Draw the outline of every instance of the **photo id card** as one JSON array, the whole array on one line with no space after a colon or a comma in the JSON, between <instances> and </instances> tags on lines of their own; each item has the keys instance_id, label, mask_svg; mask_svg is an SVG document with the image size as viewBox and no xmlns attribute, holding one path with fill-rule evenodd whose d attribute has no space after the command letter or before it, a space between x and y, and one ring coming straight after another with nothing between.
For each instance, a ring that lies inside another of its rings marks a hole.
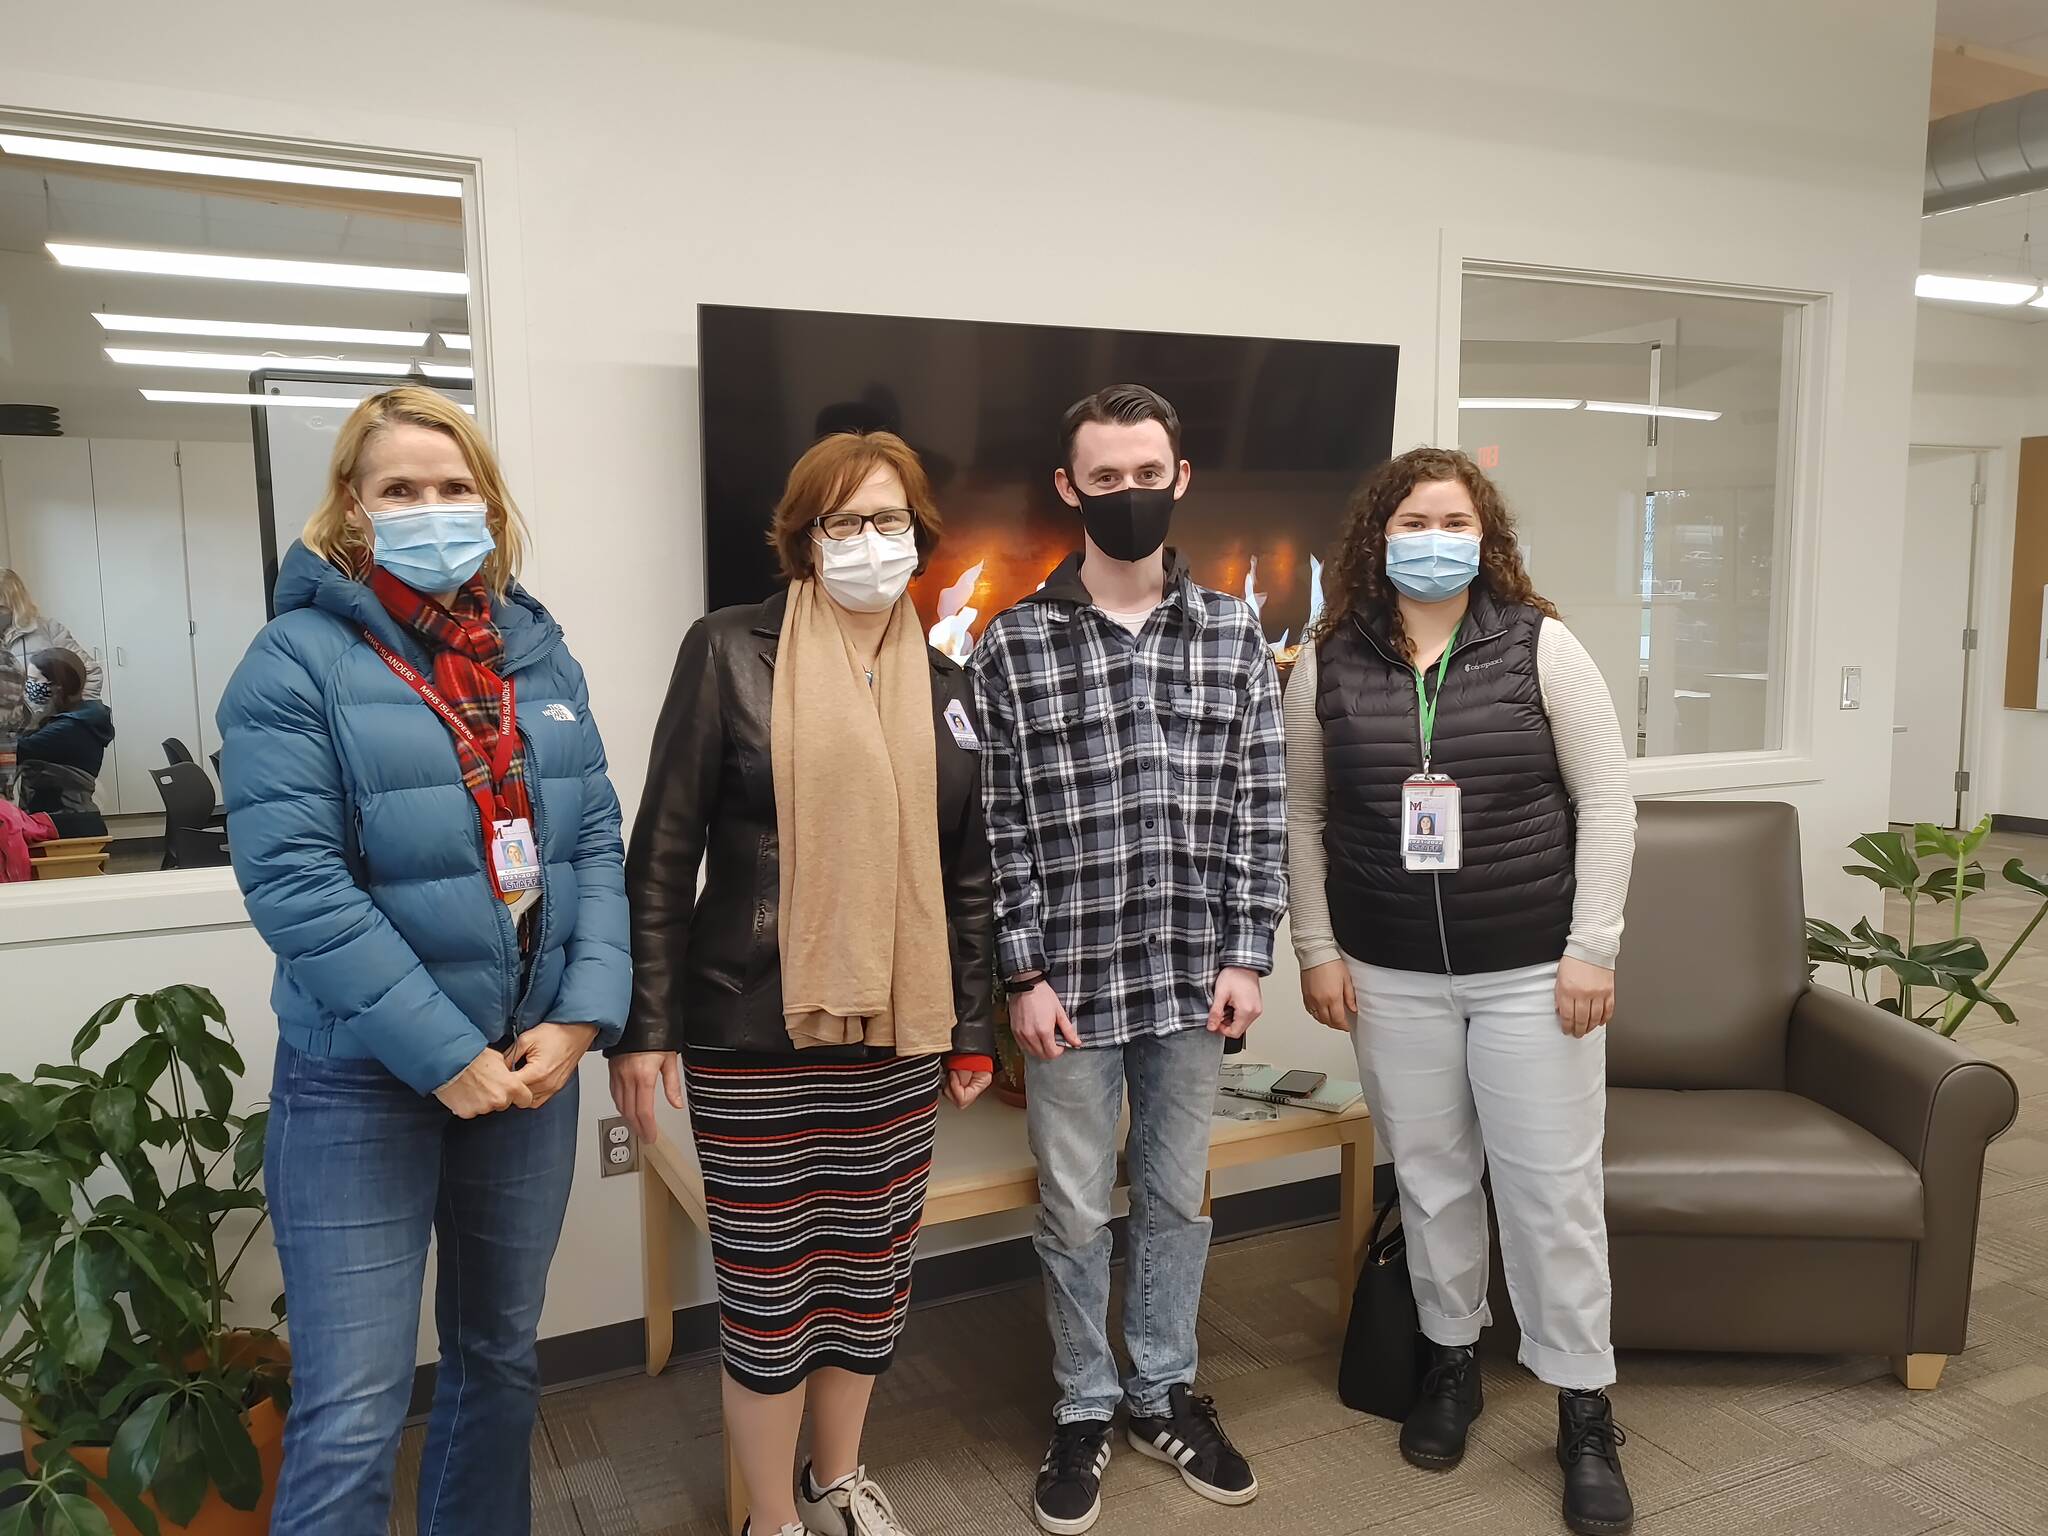
<instances>
[{"instance_id":1,"label":"photo id card","mask_svg":"<svg viewBox=\"0 0 2048 1536\"><path fill-rule=\"evenodd\" d=\"M964 704L956 699L948 703L944 711L944 718L957 747L969 751L980 751L981 744Z\"/></svg>"},{"instance_id":2,"label":"photo id card","mask_svg":"<svg viewBox=\"0 0 2048 1536\"><path fill-rule=\"evenodd\" d=\"M1442 872L1459 870L1461 861L1460 791L1455 782L1445 775L1423 775L1409 779L1402 787L1400 843L1405 869L1414 872Z\"/></svg>"},{"instance_id":3,"label":"photo id card","mask_svg":"<svg viewBox=\"0 0 2048 1536\"><path fill-rule=\"evenodd\" d=\"M500 892L510 901L523 892L537 891L541 882L541 869L530 825L524 817L494 822L491 844L491 859Z\"/></svg>"}]
</instances>

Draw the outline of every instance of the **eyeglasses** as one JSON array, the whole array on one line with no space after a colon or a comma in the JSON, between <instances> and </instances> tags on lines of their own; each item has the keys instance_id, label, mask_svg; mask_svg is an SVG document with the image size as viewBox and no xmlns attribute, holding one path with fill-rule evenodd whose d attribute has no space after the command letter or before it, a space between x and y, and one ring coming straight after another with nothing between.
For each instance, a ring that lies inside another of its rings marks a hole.
<instances>
[{"instance_id":1,"label":"eyeglasses","mask_svg":"<svg viewBox=\"0 0 2048 1536\"><path fill-rule=\"evenodd\" d=\"M835 541L845 541L859 537L869 525L883 535L899 535L911 530L915 516L908 508L883 508L871 513L843 512L828 514L814 520L813 527L821 530L826 538Z\"/></svg>"}]
</instances>

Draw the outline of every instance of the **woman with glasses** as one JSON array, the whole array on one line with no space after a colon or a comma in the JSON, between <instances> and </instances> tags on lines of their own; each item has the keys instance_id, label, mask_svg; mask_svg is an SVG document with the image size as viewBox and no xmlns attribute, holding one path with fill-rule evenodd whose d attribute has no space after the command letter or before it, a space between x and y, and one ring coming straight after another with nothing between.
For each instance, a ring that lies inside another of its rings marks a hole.
<instances>
[{"instance_id":1,"label":"woman with glasses","mask_svg":"<svg viewBox=\"0 0 2048 1536\"><path fill-rule=\"evenodd\" d=\"M726 1432L750 1496L750 1531L885 1536L903 1530L859 1456L869 1397L903 1327L941 1089L963 1109L990 1083L992 1067L990 855L982 824L978 727L968 678L927 643L906 588L938 542L939 520L919 458L894 434L836 433L815 444L795 465L769 531L788 589L764 603L714 612L687 633L662 713L627 863L636 980L629 1024L611 1062L614 1099L642 1138L655 1140L657 1096L688 1110L703 1174L719 1296ZM809 1407L813 1454L792 1490L799 1427Z\"/></svg>"}]
</instances>

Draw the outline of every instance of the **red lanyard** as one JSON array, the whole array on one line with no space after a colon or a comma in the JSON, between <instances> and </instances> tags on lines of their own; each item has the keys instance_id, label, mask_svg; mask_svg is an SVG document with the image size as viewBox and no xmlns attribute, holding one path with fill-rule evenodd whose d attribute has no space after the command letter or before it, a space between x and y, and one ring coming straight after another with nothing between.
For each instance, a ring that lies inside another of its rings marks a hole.
<instances>
[{"instance_id":1,"label":"red lanyard","mask_svg":"<svg viewBox=\"0 0 2048 1536\"><path fill-rule=\"evenodd\" d=\"M486 754L477 733L439 691L402 658L365 629L364 637L390 670L438 714L455 736L488 762L494 806L484 806L482 793L477 796L486 820L505 819L509 813L501 788L508 776L517 746L515 687L509 676L500 681L499 728L494 752Z\"/></svg>"}]
</instances>

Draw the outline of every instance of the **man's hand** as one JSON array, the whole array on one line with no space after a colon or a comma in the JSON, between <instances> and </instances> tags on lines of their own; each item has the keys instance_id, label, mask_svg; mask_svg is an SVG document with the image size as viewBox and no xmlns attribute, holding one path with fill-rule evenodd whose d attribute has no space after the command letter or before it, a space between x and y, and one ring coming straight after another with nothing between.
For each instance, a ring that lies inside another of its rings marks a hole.
<instances>
[{"instance_id":1,"label":"man's hand","mask_svg":"<svg viewBox=\"0 0 2048 1536\"><path fill-rule=\"evenodd\" d=\"M532 1086L508 1067L504 1055L494 1048L486 1047L462 1072L435 1091L434 1096L458 1118L469 1120L511 1108L531 1108L534 1104Z\"/></svg>"},{"instance_id":2,"label":"man's hand","mask_svg":"<svg viewBox=\"0 0 2048 1536\"><path fill-rule=\"evenodd\" d=\"M1261 981L1258 975L1244 968L1226 967L1219 972L1207 1026L1208 1030L1230 1039L1242 1038L1253 1023L1263 1014Z\"/></svg>"},{"instance_id":3,"label":"man's hand","mask_svg":"<svg viewBox=\"0 0 2048 1536\"><path fill-rule=\"evenodd\" d=\"M568 1083L597 1034L597 1026L589 1023L542 1023L521 1034L507 1055L507 1063L532 1087L532 1109L541 1107Z\"/></svg>"},{"instance_id":4,"label":"man's hand","mask_svg":"<svg viewBox=\"0 0 2048 1536\"><path fill-rule=\"evenodd\" d=\"M611 1089L615 1105L642 1143L653 1144L660 1139L656 1107L657 1088L665 1089L668 1102L678 1110L685 1108L678 1055L675 1051L643 1051L623 1053L609 1061Z\"/></svg>"},{"instance_id":5,"label":"man's hand","mask_svg":"<svg viewBox=\"0 0 2048 1536\"><path fill-rule=\"evenodd\" d=\"M1076 1028L1048 982L1041 980L1030 991L1009 997L1009 1016L1012 1033L1026 1052L1042 1060L1055 1060L1067 1047L1080 1048L1081 1041Z\"/></svg>"},{"instance_id":6,"label":"man's hand","mask_svg":"<svg viewBox=\"0 0 2048 1536\"><path fill-rule=\"evenodd\" d=\"M964 1110L970 1106L992 1082L992 1073L985 1071L974 1071L958 1069L948 1069L945 1089L946 1095L956 1107Z\"/></svg>"},{"instance_id":7,"label":"man's hand","mask_svg":"<svg viewBox=\"0 0 2048 1536\"><path fill-rule=\"evenodd\" d=\"M1311 967L1301 973L1301 988L1304 1005L1311 1016L1327 1028L1344 1032L1351 1030L1358 1013L1356 993L1348 965L1339 958Z\"/></svg>"},{"instance_id":8,"label":"man's hand","mask_svg":"<svg viewBox=\"0 0 2048 1536\"><path fill-rule=\"evenodd\" d=\"M1610 1022L1614 1011L1615 984L1614 971L1568 956L1559 961L1556 983L1556 1010L1564 1032L1582 1038Z\"/></svg>"}]
</instances>

